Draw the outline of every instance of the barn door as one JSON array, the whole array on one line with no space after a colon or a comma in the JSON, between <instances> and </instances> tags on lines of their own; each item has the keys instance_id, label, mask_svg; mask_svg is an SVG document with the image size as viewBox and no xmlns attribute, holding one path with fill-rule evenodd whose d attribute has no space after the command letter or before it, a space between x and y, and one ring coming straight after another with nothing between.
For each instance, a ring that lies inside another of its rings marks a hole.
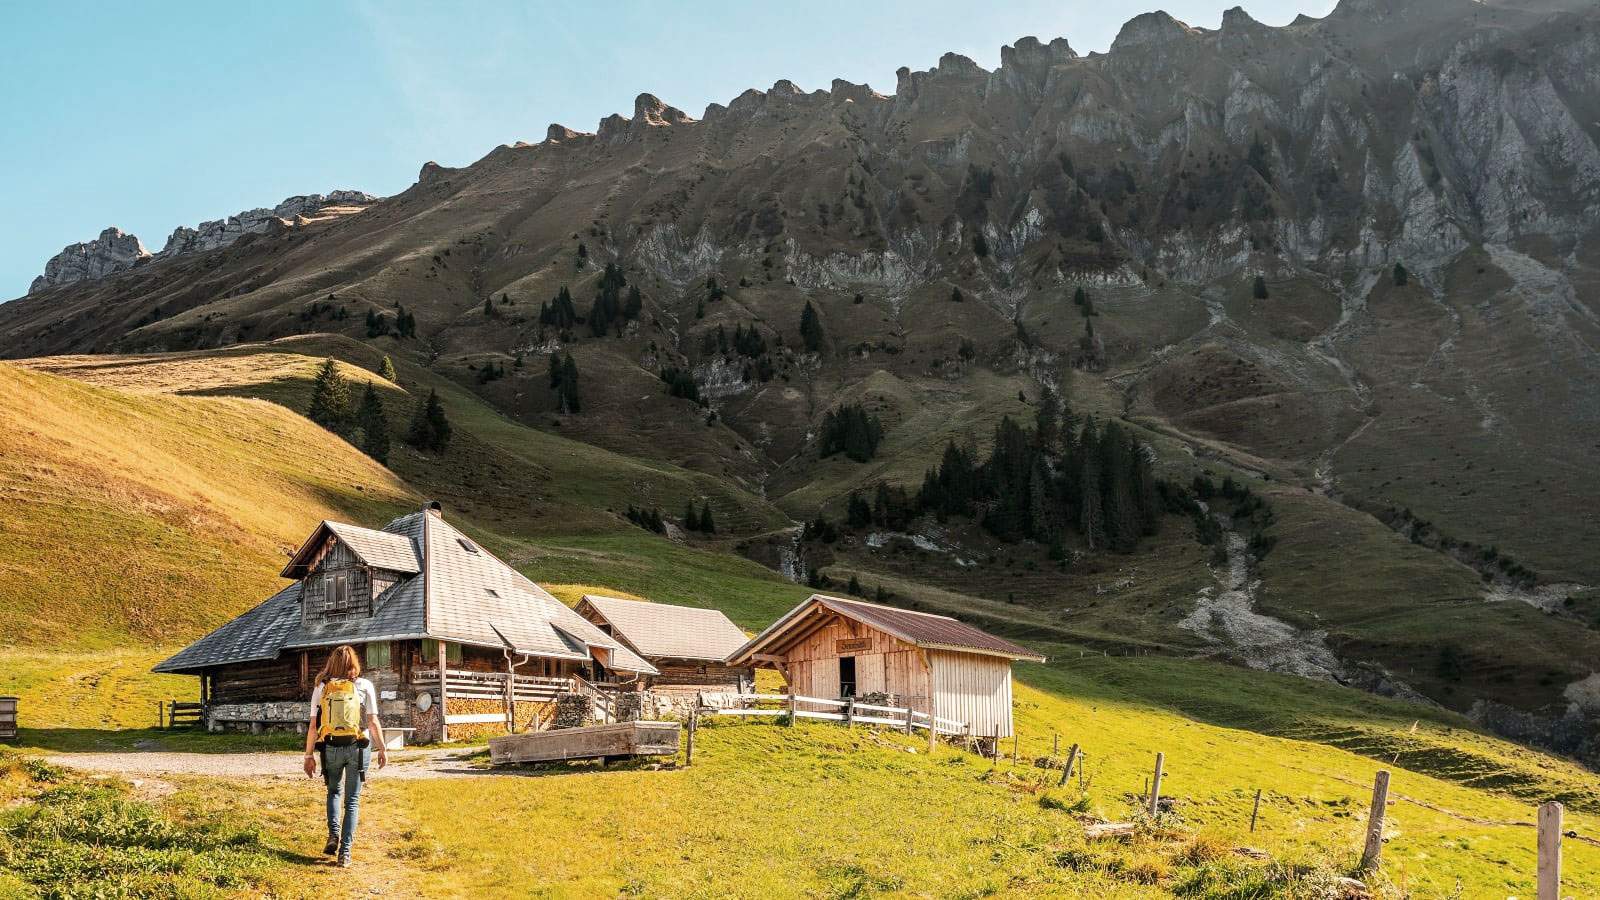
<instances>
[{"instance_id":1,"label":"barn door","mask_svg":"<svg viewBox=\"0 0 1600 900\"><path fill-rule=\"evenodd\" d=\"M856 697L857 688L856 657L841 657L838 659L840 692L840 697Z\"/></svg>"}]
</instances>

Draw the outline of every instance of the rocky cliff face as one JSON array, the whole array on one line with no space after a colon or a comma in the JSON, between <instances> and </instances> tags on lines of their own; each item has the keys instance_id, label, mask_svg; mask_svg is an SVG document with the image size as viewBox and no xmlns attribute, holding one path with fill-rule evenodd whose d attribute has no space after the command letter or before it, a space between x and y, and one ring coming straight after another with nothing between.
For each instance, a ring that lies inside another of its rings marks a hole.
<instances>
[{"instance_id":1,"label":"rocky cliff face","mask_svg":"<svg viewBox=\"0 0 1600 900\"><path fill-rule=\"evenodd\" d=\"M136 236L124 233L117 227L106 228L95 240L70 245L46 262L43 274L35 278L30 288L30 294L50 287L90 279L96 279L129 269L151 257Z\"/></svg>"},{"instance_id":2,"label":"rocky cliff face","mask_svg":"<svg viewBox=\"0 0 1600 900\"><path fill-rule=\"evenodd\" d=\"M96 279L127 270L147 260L217 249L231 244L244 235L265 233L272 229L292 225L297 218L314 216L328 208L365 208L381 199L361 191L337 190L326 195L318 194L289 197L272 209L260 208L244 211L220 220L203 222L196 227L179 226L169 237L162 250L154 255L145 250L138 238L109 227L94 241L70 245L46 263L44 274L35 279L30 288L31 294L49 287Z\"/></svg>"}]
</instances>

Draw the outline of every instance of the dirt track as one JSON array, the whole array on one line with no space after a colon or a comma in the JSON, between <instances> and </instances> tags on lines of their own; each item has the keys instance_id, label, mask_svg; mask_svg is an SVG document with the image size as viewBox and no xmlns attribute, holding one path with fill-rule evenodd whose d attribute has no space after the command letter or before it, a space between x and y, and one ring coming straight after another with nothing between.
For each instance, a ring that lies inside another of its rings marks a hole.
<instances>
[{"instance_id":1,"label":"dirt track","mask_svg":"<svg viewBox=\"0 0 1600 900\"><path fill-rule=\"evenodd\" d=\"M84 771L134 776L195 775L225 777L303 779L300 754L292 752L196 753L158 751L140 752L58 753L47 758L51 763ZM489 770L475 767L470 759L473 750L404 751L391 754L389 765L379 771L374 763L368 775L371 779L390 778L409 779L489 775Z\"/></svg>"}]
</instances>

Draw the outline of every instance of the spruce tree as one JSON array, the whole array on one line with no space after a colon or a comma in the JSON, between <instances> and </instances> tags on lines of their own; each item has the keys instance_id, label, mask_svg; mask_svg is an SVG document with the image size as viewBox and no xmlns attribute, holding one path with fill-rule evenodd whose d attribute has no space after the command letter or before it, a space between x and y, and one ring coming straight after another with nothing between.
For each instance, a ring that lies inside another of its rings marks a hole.
<instances>
[{"instance_id":1,"label":"spruce tree","mask_svg":"<svg viewBox=\"0 0 1600 900\"><path fill-rule=\"evenodd\" d=\"M712 508L707 500L702 507L699 520L700 530L707 534L716 534L716 528Z\"/></svg>"},{"instance_id":2,"label":"spruce tree","mask_svg":"<svg viewBox=\"0 0 1600 900\"><path fill-rule=\"evenodd\" d=\"M847 593L857 597L863 593L863 588L857 576L852 574L846 588Z\"/></svg>"},{"instance_id":3,"label":"spruce tree","mask_svg":"<svg viewBox=\"0 0 1600 900\"><path fill-rule=\"evenodd\" d=\"M960 303L964 302L964 297L959 287L954 287L951 292L950 299L951 302Z\"/></svg>"},{"instance_id":4,"label":"spruce tree","mask_svg":"<svg viewBox=\"0 0 1600 900\"><path fill-rule=\"evenodd\" d=\"M683 523L683 527L685 531L701 531L700 518L691 497L686 503L682 519Z\"/></svg>"},{"instance_id":5,"label":"spruce tree","mask_svg":"<svg viewBox=\"0 0 1600 900\"><path fill-rule=\"evenodd\" d=\"M407 432L407 442L419 449L435 452L442 452L447 446L451 437L452 429L435 390L430 390L428 397L417 405Z\"/></svg>"},{"instance_id":6,"label":"spruce tree","mask_svg":"<svg viewBox=\"0 0 1600 900\"><path fill-rule=\"evenodd\" d=\"M872 521L872 509L865 499L860 496L858 492L851 490L847 502L847 525L852 528L861 528L870 525Z\"/></svg>"},{"instance_id":7,"label":"spruce tree","mask_svg":"<svg viewBox=\"0 0 1600 900\"><path fill-rule=\"evenodd\" d=\"M823 341L823 331L817 311L808 299L802 311L799 328L804 346L808 352L816 352L821 349Z\"/></svg>"},{"instance_id":8,"label":"spruce tree","mask_svg":"<svg viewBox=\"0 0 1600 900\"><path fill-rule=\"evenodd\" d=\"M1407 285L1408 281L1408 272L1401 262L1396 261L1393 270L1393 282L1395 286L1403 287Z\"/></svg>"},{"instance_id":9,"label":"spruce tree","mask_svg":"<svg viewBox=\"0 0 1600 900\"><path fill-rule=\"evenodd\" d=\"M578 370L573 358L568 351L562 362L558 391L561 408L566 412L575 414L581 411L578 387Z\"/></svg>"},{"instance_id":10,"label":"spruce tree","mask_svg":"<svg viewBox=\"0 0 1600 900\"><path fill-rule=\"evenodd\" d=\"M1255 275L1253 286L1253 296L1257 299L1267 299L1269 296L1268 288L1263 275Z\"/></svg>"},{"instance_id":11,"label":"spruce tree","mask_svg":"<svg viewBox=\"0 0 1600 900\"><path fill-rule=\"evenodd\" d=\"M386 380L392 383L398 383L398 376L395 368L389 355L385 355L381 361L378 373Z\"/></svg>"},{"instance_id":12,"label":"spruce tree","mask_svg":"<svg viewBox=\"0 0 1600 900\"><path fill-rule=\"evenodd\" d=\"M1085 305L1087 301L1087 295L1085 289L1080 285L1075 290L1073 300L1074 304L1081 307Z\"/></svg>"},{"instance_id":13,"label":"spruce tree","mask_svg":"<svg viewBox=\"0 0 1600 900\"><path fill-rule=\"evenodd\" d=\"M321 366L314 382L312 398L306 414L307 418L325 428L337 432L348 426L351 412L351 401L348 384L338 370L335 361L329 357Z\"/></svg>"},{"instance_id":14,"label":"spruce tree","mask_svg":"<svg viewBox=\"0 0 1600 900\"><path fill-rule=\"evenodd\" d=\"M383 405L372 383L367 383L356 416L356 422L362 433L361 449L369 456L381 463L387 463L390 446L389 426Z\"/></svg>"},{"instance_id":15,"label":"spruce tree","mask_svg":"<svg viewBox=\"0 0 1600 900\"><path fill-rule=\"evenodd\" d=\"M555 353L551 353L549 357L549 387L553 389L558 388L561 382L561 365L559 355Z\"/></svg>"}]
</instances>

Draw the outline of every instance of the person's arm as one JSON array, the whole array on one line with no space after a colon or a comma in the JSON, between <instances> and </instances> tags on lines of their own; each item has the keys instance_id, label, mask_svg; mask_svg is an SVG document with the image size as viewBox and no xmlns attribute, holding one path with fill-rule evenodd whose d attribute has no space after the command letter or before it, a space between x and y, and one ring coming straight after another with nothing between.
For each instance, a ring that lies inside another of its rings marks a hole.
<instances>
[{"instance_id":1,"label":"person's arm","mask_svg":"<svg viewBox=\"0 0 1600 900\"><path fill-rule=\"evenodd\" d=\"M310 715L308 720L304 750L303 769L308 777L315 777L317 765L315 750L315 744L319 718L319 702L321 689L320 685L313 691Z\"/></svg>"},{"instance_id":2,"label":"person's arm","mask_svg":"<svg viewBox=\"0 0 1600 900\"><path fill-rule=\"evenodd\" d=\"M376 744L377 765L379 769L385 768L387 761L387 751L385 738L378 712L376 689L372 686L367 693L368 713L368 731L369 739Z\"/></svg>"}]
</instances>

